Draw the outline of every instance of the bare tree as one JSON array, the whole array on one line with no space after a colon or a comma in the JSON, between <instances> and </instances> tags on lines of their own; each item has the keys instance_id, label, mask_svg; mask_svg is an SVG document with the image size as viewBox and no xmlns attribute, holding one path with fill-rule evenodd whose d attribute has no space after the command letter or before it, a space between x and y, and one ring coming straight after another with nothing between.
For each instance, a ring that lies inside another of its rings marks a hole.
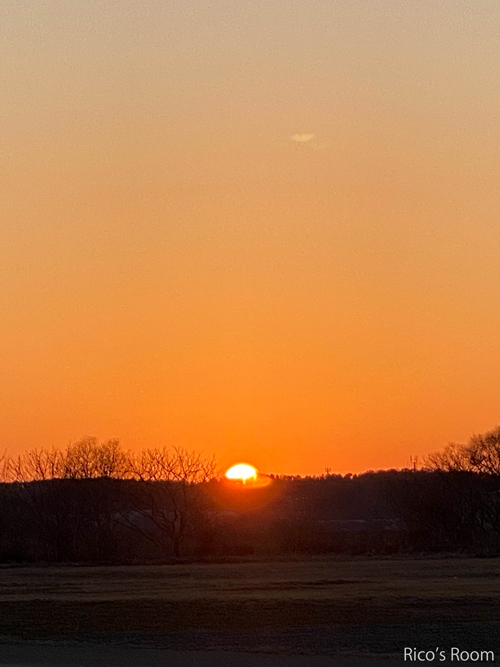
<instances>
[{"instance_id":1,"label":"bare tree","mask_svg":"<svg viewBox=\"0 0 500 667\"><path fill-rule=\"evenodd\" d=\"M127 455L123 452L118 439L111 439L101 443L94 437L86 437L73 444L68 445L64 451L56 448L48 449L42 448L29 450L15 457L0 456L0 479L12 482L40 481L59 478L73 479L108 478L122 478L127 476L128 464Z\"/></svg>"},{"instance_id":2,"label":"bare tree","mask_svg":"<svg viewBox=\"0 0 500 667\"><path fill-rule=\"evenodd\" d=\"M3 467L4 482L24 482L30 479L25 460L25 455L19 455L16 457L6 457Z\"/></svg>"},{"instance_id":3,"label":"bare tree","mask_svg":"<svg viewBox=\"0 0 500 667\"><path fill-rule=\"evenodd\" d=\"M126 475L127 467L127 456L121 449L119 440L111 439L99 444L96 437L86 437L73 444L69 445L61 457L61 465L60 476L64 478L77 479L85 479L105 477L121 478Z\"/></svg>"},{"instance_id":4,"label":"bare tree","mask_svg":"<svg viewBox=\"0 0 500 667\"><path fill-rule=\"evenodd\" d=\"M449 473L462 473L456 486L462 495L462 506L468 505L469 516L473 516L476 523L485 533L493 531L500 537L500 427L495 428L483 434L473 435L467 444L449 444L443 451L430 455L427 460L427 467L436 471L445 471ZM451 476L449 480L454 481L456 476ZM471 475L476 480L471 480Z\"/></svg>"},{"instance_id":5,"label":"bare tree","mask_svg":"<svg viewBox=\"0 0 500 667\"><path fill-rule=\"evenodd\" d=\"M0 483L9 481L9 477L8 466L9 461L6 450L0 455Z\"/></svg>"},{"instance_id":6,"label":"bare tree","mask_svg":"<svg viewBox=\"0 0 500 667\"><path fill-rule=\"evenodd\" d=\"M478 472L482 472L494 475L500 475L500 426L482 435L474 435L470 440L467 449L471 467Z\"/></svg>"},{"instance_id":7,"label":"bare tree","mask_svg":"<svg viewBox=\"0 0 500 667\"><path fill-rule=\"evenodd\" d=\"M426 461L426 466L434 470L457 471L466 471L500 476L500 426L484 434L473 435L467 444L450 443L443 451L429 455Z\"/></svg>"},{"instance_id":8,"label":"bare tree","mask_svg":"<svg viewBox=\"0 0 500 667\"><path fill-rule=\"evenodd\" d=\"M200 490L201 486L215 477L218 472L217 466L214 458L206 458L200 453L179 448L149 448L136 455L130 455L128 463L130 477L140 482L140 495L131 499L135 511L143 520L141 525L131 517L130 513L124 518L129 526L139 530L153 542L164 542L165 538L170 542L174 556L179 557L183 542L193 531L196 525L206 513L206 509L203 505Z\"/></svg>"},{"instance_id":9,"label":"bare tree","mask_svg":"<svg viewBox=\"0 0 500 667\"><path fill-rule=\"evenodd\" d=\"M442 452L436 452L429 455L425 460L425 468L432 470L453 471L470 471L470 463L467 451L467 446L463 444L453 443L449 443Z\"/></svg>"},{"instance_id":10,"label":"bare tree","mask_svg":"<svg viewBox=\"0 0 500 667\"><path fill-rule=\"evenodd\" d=\"M51 450L42 448L41 450L35 449L26 452L21 458L20 465L17 466L22 478L18 481L40 481L57 478L61 476L63 460L63 453L59 450L53 447Z\"/></svg>"}]
</instances>

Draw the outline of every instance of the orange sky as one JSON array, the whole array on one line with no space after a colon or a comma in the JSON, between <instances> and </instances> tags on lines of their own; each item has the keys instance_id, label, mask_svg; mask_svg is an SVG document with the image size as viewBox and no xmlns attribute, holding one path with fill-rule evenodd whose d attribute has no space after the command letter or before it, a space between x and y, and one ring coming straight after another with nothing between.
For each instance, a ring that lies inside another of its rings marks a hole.
<instances>
[{"instance_id":1,"label":"orange sky","mask_svg":"<svg viewBox=\"0 0 500 667\"><path fill-rule=\"evenodd\" d=\"M0 451L65 444L85 435L120 437L125 449L174 444L215 454L223 466L245 459L266 472L301 473L343 472L406 465L411 454L423 456L453 440L462 441L499 423L500 318L499 203L500 8L497 0L304 2L233 1L168 3L158 0L130 1L4 0L0 9L1 129L0 316Z\"/></svg>"}]
</instances>

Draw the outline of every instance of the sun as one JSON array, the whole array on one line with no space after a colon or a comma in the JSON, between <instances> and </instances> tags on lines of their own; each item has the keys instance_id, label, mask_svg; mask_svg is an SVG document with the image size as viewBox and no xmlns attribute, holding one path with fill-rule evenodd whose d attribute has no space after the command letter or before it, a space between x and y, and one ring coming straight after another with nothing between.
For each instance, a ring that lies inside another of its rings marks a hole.
<instances>
[{"instance_id":1,"label":"sun","mask_svg":"<svg viewBox=\"0 0 500 667\"><path fill-rule=\"evenodd\" d=\"M258 471L255 467L245 463L240 463L233 466L226 471L225 475L227 479L234 480L239 480L245 483L249 480L256 480L258 475Z\"/></svg>"}]
</instances>

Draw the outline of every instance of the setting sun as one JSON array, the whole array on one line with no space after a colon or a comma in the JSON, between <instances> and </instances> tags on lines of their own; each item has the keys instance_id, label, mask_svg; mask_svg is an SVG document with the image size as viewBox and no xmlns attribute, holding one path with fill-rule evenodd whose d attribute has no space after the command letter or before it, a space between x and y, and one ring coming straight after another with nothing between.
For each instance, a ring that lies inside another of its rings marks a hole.
<instances>
[{"instance_id":1,"label":"setting sun","mask_svg":"<svg viewBox=\"0 0 500 667\"><path fill-rule=\"evenodd\" d=\"M227 470L225 474L228 479L235 480L241 480L244 482L251 479L256 480L258 473L257 469L253 466L244 463L240 463L233 466Z\"/></svg>"}]
</instances>

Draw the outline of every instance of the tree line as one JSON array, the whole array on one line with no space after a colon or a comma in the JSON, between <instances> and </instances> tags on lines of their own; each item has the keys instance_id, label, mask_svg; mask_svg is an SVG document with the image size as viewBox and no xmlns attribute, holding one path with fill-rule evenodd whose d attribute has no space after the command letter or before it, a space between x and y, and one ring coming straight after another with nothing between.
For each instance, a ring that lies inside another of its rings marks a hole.
<instances>
[{"instance_id":1,"label":"tree line","mask_svg":"<svg viewBox=\"0 0 500 667\"><path fill-rule=\"evenodd\" d=\"M94 437L87 437L70 444L64 449L54 448L33 449L11 458L5 454L0 458L0 482L16 482L21 483L54 479L129 479L155 481L165 480L198 483L212 478L218 474L215 458L203 457L201 453L191 452L181 448L148 448L138 453L122 451L119 439L110 439L101 443Z\"/></svg>"},{"instance_id":2,"label":"tree line","mask_svg":"<svg viewBox=\"0 0 500 667\"><path fill-rule=\"evenodd\" d=\"M426 459L423 469L372 471L357 475L326 475L314 477L268 476L266 485L246 486L223 479L214 458L179 448L150 448L137 453L124 452L118 440L101 441L87 437L63 449L35 449L14 457L4 456L0 463L0 562L162 562L178 558L209 559L292 554L384 554L457 552L489 556L500 552L500 428L481 435L474 435L467 444L451 444Z\"/></svg>"}]
</instances>

